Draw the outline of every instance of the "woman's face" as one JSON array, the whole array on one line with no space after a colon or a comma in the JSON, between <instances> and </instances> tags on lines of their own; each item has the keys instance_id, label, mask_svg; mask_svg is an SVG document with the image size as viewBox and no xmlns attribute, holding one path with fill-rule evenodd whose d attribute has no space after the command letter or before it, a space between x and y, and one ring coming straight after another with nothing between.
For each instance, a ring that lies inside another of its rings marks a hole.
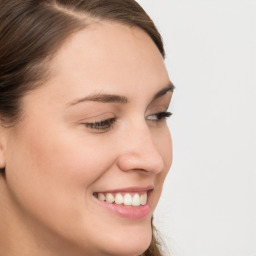
<instances>
[{"instance_id":1,"label":"woman's face","mask_svg":"<svg viewBox=\"0 0 256 256\"><path fill-rule=\"evenodd\" d=\"M50 63L51 78L43 85L27 94L22 100L23 118L15 126L9 129L8 140L5 152L6 170L6 182L12 203L10 216L16 216L19 223L23 223L22 238L17 244L26 242L31 250L45 252L37 255L134 255L142 253L149 246L151 238L151 218L159 199L163 183L171 164L172 158L171 138L165 119L167 109L170 102L172 87L161 55L151 39L139 29L113 23L104 22L90 27L73 35L62 47Z\"/></svg>"}]
</instances>

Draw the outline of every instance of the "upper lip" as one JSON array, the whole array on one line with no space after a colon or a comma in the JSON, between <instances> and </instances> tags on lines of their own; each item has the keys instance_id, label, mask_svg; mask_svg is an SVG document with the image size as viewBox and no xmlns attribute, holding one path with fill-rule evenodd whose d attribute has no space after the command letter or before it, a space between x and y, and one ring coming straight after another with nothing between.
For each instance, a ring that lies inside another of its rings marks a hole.
<instances>
[{"instance_id":1,"label":"upper lip","mask_svg":"<svg viewBox=\"0 0 256 256\"><path fill-rule=\"evenodd\" d=\"M154 189L154 186L153 185L149 185L149 186L142 187L136 186L121 188L114 189L101 191L97 191L97 193L108 193L125 192L142 192L152 190Z\"/></svg>"}]
</instances>

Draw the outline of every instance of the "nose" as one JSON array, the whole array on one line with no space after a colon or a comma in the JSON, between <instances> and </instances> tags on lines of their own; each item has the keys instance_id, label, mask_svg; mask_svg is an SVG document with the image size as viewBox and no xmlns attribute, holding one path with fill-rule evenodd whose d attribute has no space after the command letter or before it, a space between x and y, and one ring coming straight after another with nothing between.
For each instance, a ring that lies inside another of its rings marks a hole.
<instances>
[{"instance_id":1,"label":"nose","mask_svg":"<svg viewBox=\"0 0 256 256\"><path fill-rule=\"evenodd\" d=\"M126 132L122 141L121 150L117 162L118 167L123 171L140 171L149 172L157 174L164 170L164 162L163 157L160 152L157 146L154 142L150 128L146 124L135 127L131 129L130 127L129 132Z\"/></svg>"}]
</instances>

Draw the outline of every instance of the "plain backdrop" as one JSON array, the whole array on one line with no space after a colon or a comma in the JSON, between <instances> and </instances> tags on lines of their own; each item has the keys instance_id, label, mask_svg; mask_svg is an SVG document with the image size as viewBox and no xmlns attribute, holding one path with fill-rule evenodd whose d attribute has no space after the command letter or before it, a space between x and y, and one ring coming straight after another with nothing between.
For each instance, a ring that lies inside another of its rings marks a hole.
<instances>
[{"instance_id":1,"label":"plain backdrop","mask_svg":"<svg viewBox=\"0 0 256 256\"><path fill-rule=\"evenodd\" d=\"M171 79L176 88L170 109L174 114L168 122L172 133L174 157L173 164L166 181L164 191L155 215L155 221L172 256L256 256L256 97L256 0L137 0L153 19L163 36L167 54L166 63Z\"/></svg>"}]
</instances>

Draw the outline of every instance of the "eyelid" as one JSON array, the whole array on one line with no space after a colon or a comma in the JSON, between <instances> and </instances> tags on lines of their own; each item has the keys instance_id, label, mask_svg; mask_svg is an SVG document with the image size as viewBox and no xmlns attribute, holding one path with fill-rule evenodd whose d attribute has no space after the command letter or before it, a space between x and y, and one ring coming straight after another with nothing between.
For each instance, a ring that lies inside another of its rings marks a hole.
<instances>
[{"instance_id":1,"label":"eyelid","mask_svg":"<svg viewBox=\"0 0 256 256\"><path fill-rule=\"evenodd\" d=\"M99 115L87 118L80 121L81 124L87 129L92 132L97 133L103 133L107 131L112 128L116 120L116 117L114 113L108 112L109 113L104 113Z\"/></svg>"},{"instance_id":2,"label":"eyelid","mask_svg":"<svg viewBox=\"0 0 256 256\"><path fill-rule=\"evenodd\" d=\"M114 113L110 112L106 112L104 113L103 113L95 115L91 115L88 117L84 118L79 121L81 123L91 123L103 121L109 119L114 118L117 116Z\"/></svg>"}]
</instances>

